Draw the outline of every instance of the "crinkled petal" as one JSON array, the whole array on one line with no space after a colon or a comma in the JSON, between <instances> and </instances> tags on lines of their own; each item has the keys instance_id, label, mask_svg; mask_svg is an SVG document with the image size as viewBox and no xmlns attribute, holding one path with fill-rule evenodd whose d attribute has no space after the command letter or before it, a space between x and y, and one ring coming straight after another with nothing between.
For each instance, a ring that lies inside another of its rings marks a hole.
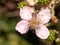
<instances>
[{"instance_id":1,"label":"crinkled petal","mask_svg":"<svg viewBox=\"0 0 60 45\"><path fill-rule=\"evenodd\" d=\"M16 30L22 34L27 33L28 29L29 31L29 27L28 23L29 25L28 21L24 20L22 20L18 22L15 28Z\"/></svg>"},{"instance_id":2,"label":"crinkled petal","mask_svg":"<svg viewBox=\"0 0 60 45\"><path fill-rule=\"evenodd\" d=\"M40 23L44 24L49 22L51 18L51 16L50 9L46 8L47 9L43 9L37 14L37 18L40 22Z\"/></svg>"},{"instance_id":3,"label":"crinkled petal","mask_svg":"<svg viewBox=\"0 0 60 45\"><path fill-rule=\"evenodd\" d=\"M37 37L38 37L42 39L47 39L50 34L50 33L48 29L45 25L40 25L38 29L35 30Z\"/></svg>"},{"instance_id":4,"label":"crinkled petal","mask_svg":"<svg viewBox=\"0 0 60 45\"><path fill-rule=\"evenodd\" d=\"M30 4L28 5L34 6L34 4L35 4L39 1L37 0L28 0L26 1Z\"/></svg>"},{"instance_id":5,"label":"crinkled petal","mask_svg":"<svg viewBox=\"0 0 60 45\"><path fill-rule=\"evenodd\" d=\"M25 6L20 10L20 15L21 19L30 20L32 19L32 12L30 8L31 7Z\"/></svg>"}]
</instances>

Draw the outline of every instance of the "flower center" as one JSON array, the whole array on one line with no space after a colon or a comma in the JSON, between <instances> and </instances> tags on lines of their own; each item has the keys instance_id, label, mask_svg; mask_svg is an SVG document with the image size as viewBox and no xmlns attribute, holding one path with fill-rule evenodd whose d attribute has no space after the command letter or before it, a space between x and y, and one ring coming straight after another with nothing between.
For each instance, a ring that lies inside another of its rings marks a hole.
<instances>
[{"instance_id":1,"label":"flower center","mask_svg":"<svg viewBox=\"0 0 60 45\"><path fill-rule=\"evenodd\" d=\"M29 22L30 27L31 29L35 29L38 28L39 23L38 19L34 16Z\"/></svg>"}]
</instances>

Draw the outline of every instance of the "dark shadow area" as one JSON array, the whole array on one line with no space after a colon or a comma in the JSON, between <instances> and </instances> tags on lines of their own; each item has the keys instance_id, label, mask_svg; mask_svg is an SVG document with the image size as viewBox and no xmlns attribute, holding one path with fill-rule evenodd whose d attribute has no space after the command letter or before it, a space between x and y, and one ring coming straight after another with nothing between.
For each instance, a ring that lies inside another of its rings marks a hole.
<instances>
[{"instance_id":1,"label":"dark shadow area","mask_svg":"<svg viewBox=\"0 0 60 45\"><path fill-rule=\"evenodd\" d=\"M56 5L55 10L55 14L60 20L60 3L59 3L57 4Z\"/></svg>"},{"instance_id":2,"label":"dark shadow area","mask_svg":"<svg viewBox=\"0 0 60 45\"><path fill-rule=\"evenodd\" d=\"M16 32L17 34L29 42L33 44L31 45L46 45L34 34L36 33L33 33L30 29L26 34L22 35L18 32Z\"/></svg>"}]
</instances>

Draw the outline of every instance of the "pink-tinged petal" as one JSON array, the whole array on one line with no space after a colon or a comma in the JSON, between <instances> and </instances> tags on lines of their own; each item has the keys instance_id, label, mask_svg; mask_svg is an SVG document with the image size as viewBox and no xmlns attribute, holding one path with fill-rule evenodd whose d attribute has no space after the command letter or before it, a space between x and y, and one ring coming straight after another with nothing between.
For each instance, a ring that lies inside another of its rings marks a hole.
<instances>
[{"instance_id":1,"label":"pink-tinged petal","mask_svg":"<svg viewBox=\"0 0 60 45\"><path fill-rule=\"evenodd\" d=\"M23 19L27 20L31 20L32 18L32 12L30 8L31 7L25 6L20 10L20 17Z\"/></svg>"},{"instance_id":2,"label":"pink-tinged petal","mask_svg":"<svg viewBox=\"0 0 60 45\"><path fill-rule=\"evenodd\" d=\"M38 29L34 30L36 31L37 38L38 37L42 39L47 39L50 34L50 33L48 29L45 25L40 25Z\"/></svg>"},{"instance_id":3,"label":"pink-tinged petal","mask_svg":"<svg viewBox=\"0 0 60 45\"><path fill-rule=\"evenodd\" d=\"M51 16L50 9L46 8L47 9L43 9L37 14L37 18L40 22L40 23L44 24L49 22L51 18Z\"/></svg>"},{"instance_id":4,"label":"pink-tinged petal","mask_svg":"<svg viewBox=\"0 0 60 45\"><path fill-rule=\"evenodd\" d=\"M18 22L15 28L16 30L22 34L27 33L29 29L29 24L28 26L29 22L25 20L22 20Z\"/></svg>"}]
</instances>

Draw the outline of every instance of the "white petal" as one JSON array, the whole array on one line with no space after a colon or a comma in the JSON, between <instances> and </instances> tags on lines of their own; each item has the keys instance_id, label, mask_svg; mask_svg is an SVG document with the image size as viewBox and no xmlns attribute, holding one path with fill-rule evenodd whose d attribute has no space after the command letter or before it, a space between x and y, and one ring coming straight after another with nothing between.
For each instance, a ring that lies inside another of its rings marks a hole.
<instances>
[{"instance_id":1,"label":"white petal","mask_svg":"<svg viewBox=\"0 0 60 45\"><path fill-rule=\"evenodd\" d=\"M32 12L30 8L31 7L25 6L20 10L20 17L23 19L27 20L31 20L32 16Z\"/></svg>"},{"instance_id":2,"label":"white petal","mask_svg":"<svg viewBox=\"0 0 60 45\"><path fill-rule=\"evenodd\" d=\"M27 0L27 1L31 6L35 6L33 5L35 4L39 1L37 0Z\"/></svg>"},{"instance_id":3,"label":"white petal","mask_svg":"<svg viewBox=\"0 0 60 45\"><path fill-rule=\"evenodd\" d=\"M37 37L41 38L42 39L47 39L50 34L50 33L47 27L43 25L40 25L38 29L36 29L36 33Z\"/></svg>"},{"instance_id":4,"label":"white petal","mask_svg":"<svg viewBox=\"0 0 60 45\"><path fill-rule=\"evenodd\" d=\"M16 30L22 34L27 33L28 29L29 31L29 27L28 23L29 25L28 21L24 20L23 20L19 22L18 22L15 28Z\"/></svg>"},{"instance_id":5,"label":"white petal","mask_svg":"<svg viewBox=\"0 0 60 45\"><path fill-rule=\"evenodd\" d=\"M51 16L50 9L46 8L47 9L43 9L37 14L37 18L40 22L40 23L44 24L49 22L51 18Z\"/></svg>"}]
</instances>

